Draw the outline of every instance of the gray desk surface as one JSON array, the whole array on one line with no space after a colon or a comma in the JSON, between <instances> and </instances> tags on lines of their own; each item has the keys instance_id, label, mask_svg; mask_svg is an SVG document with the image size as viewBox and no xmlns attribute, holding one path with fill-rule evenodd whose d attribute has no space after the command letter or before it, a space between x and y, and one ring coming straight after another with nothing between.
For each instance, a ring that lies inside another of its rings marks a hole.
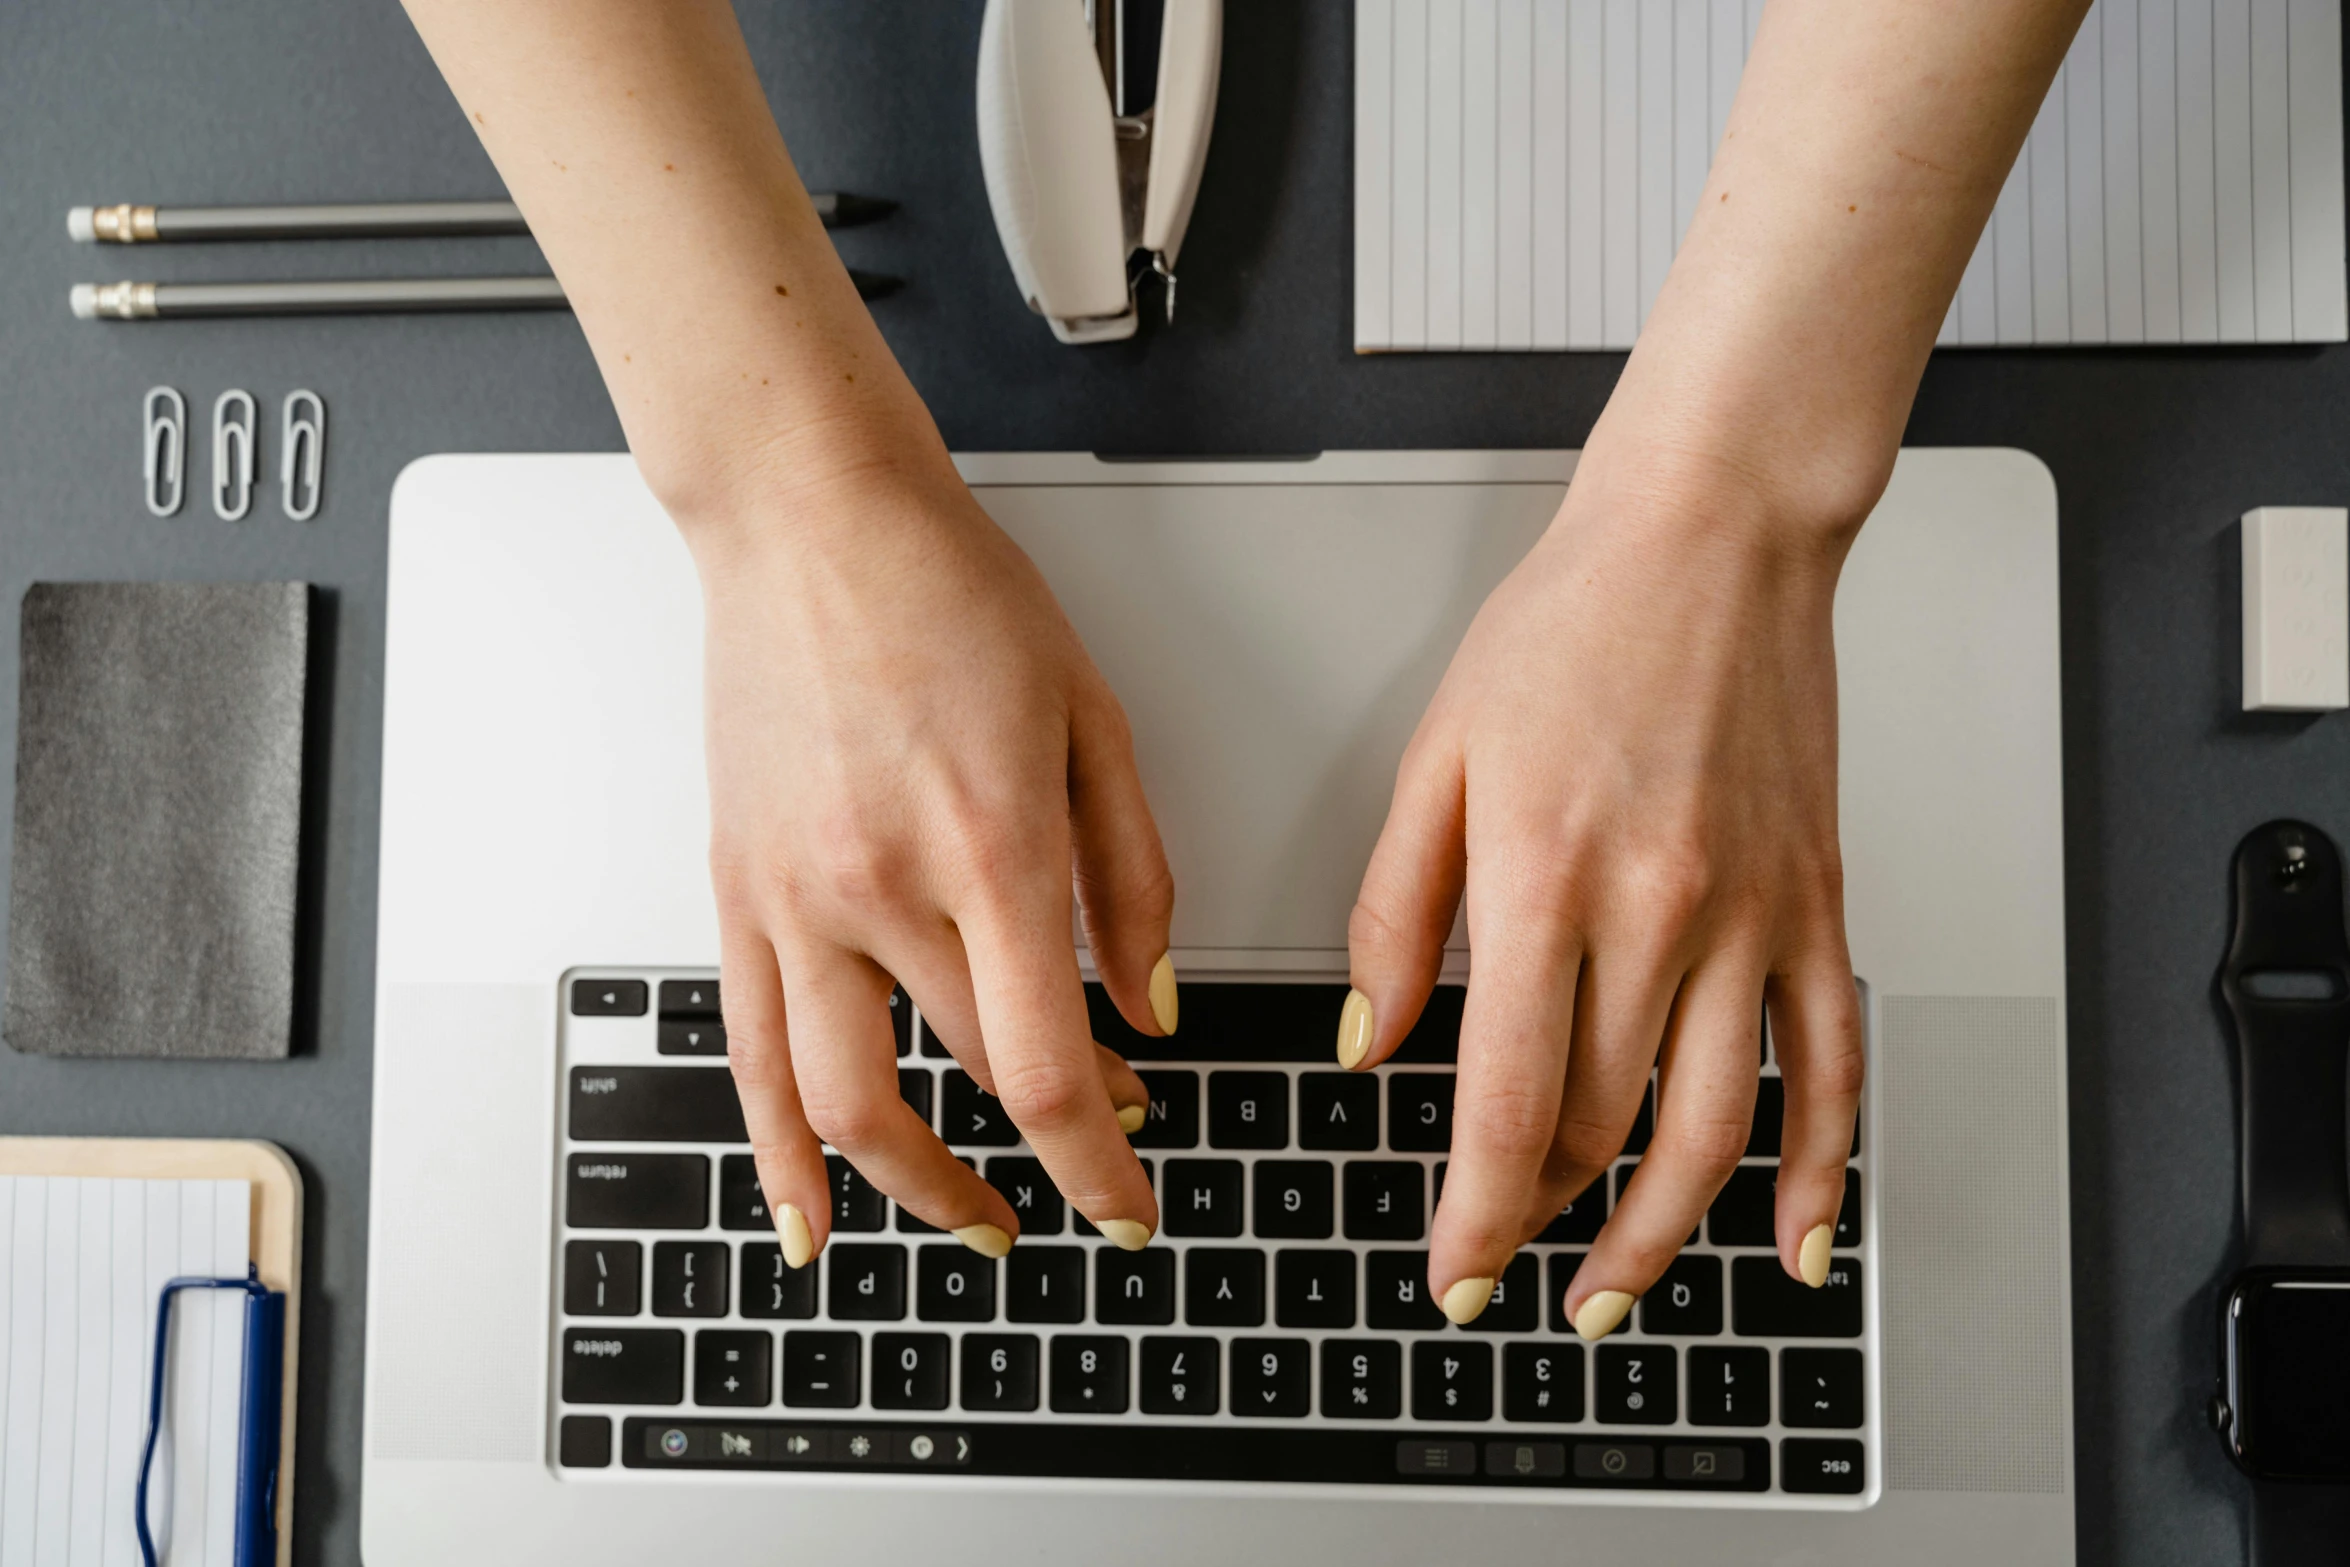
<instances>
[{"instance_id":1,"label":"gray desk surface","mask_svg":"<svg viewBox=\"0 0 2350 1567\"><path fill-rule=\"evenodd\" d=\"M0 1131L264 1136L285 1144L304 1168L309 1205L298 1527L302 1561L356 1558L386 495L404 463L433 450L617 449L620 431L568 316L98 326L67 318L69 281L533 269L525 241L93 252L66 242L62 215L77 201L418 198L496 194L495 176L392 0L197 6L160 0L26 0L0 19L0 365L0 735L14 734L16 602L28 582L64 578L305 578L333 590L335 615L313 1042L286 1064L216 1065L38 1061L0 1049ZM2300 813L2350 839L2350 719L2248 720L2237 709L2236 516L2255 504L2344 502L2350 353L2286 350L1943 354L1928 372L1909 438L1921 444L2014 444L2049 462L2062 494L2077 1438L2082 1561L2210 1563L2241 1559L2240 1487L2202 1422L2214 1288L2232 1244L2231 1074L2210 990L2227 916L2222 869L2237 837L2271 815ZM1062 349L1017 303L986 211L971 125L976 3L745 1L746 27L785 132L810 183L900 198L902 213L839 239L850 261L911 280L878 319L954 446L1201 453L1581 444L1620 367L1614 356L1357 358L1350 350L1350 28L1337 0L1230 6L1221 107L1174 332L1103 350ZM326 502L307 526L276 516L274 483L245 523L219 523L198 495L170 522L146 517L135 484L138 397L157 381L180 387L195 412L232 385L261 400L274 466L276 401L293 386L317 388L332 411Z\"/></svg>"}]
</instances>

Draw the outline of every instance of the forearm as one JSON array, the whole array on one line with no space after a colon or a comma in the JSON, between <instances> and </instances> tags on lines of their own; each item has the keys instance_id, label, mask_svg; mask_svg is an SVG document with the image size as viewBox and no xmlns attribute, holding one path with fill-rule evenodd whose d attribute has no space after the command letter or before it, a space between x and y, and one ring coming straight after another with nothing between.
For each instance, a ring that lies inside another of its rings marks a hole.
<instances>
[{"instance_id":1,"label":"forearm","mask_svg":"<svg viewBox=\"0 0 2350 1567\"><path fill-rule=\"evenodd\" d=\"M1683 245L1589 449L1604 464L1613 447L1638 447L1637 468L1664 478L1683 465L1746 489L1740 499L1835 538L1855 529L1884 486L1928 354L1959 278L2089 0L1771 0L1709 178Z\"/></svg>"},{"instance_id":2,"label":"forearm","mask_svg":"<svg viewBox=\"0 0 2350 1567\"><path fill-rule=\"evenodd\" d=\"M685 527L735 511L746 492L771 503L800 485L856 467L943 470L947 460L932 423L861 303L803 189L766 103L727 0L406 0L407 9L566 289L648 481Z\"/></svg>"}]
</instances>

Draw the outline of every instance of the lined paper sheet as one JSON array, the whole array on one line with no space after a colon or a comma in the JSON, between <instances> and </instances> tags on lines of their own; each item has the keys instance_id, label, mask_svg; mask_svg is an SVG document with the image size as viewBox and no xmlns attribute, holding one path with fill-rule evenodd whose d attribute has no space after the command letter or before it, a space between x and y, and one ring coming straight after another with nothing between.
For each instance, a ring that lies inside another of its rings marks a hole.
<instances>
[{"instance_id":1,"label":"lined paper sheet","mask_svg":"<svg viewBox=\"0 0 2350 1567\"><path fill-rule=\"evenodd\" d=\"M1763 0L1357 0L1355 82L1355 342L1358 351L1629 349L1691 217L1762 12ZM2345 282L2341 10L2338 0L2096 0L2056 79L1967 269L1938 341L1946 346L2343 341L2350 336L2350 286Z\"/></svg>"},{"instance_id":2,"label":"lined paper sheet","mask_svg":"<svg viewBox=\"0 0 2350 1567\"><path fill-rule=\"evenodd\" d=\"M243 1276L250 1260L250 1182L0 1176L0 1567L138 1567L133 1501L147 1409L147 1387L158 1293L171 1276ZM166 1567L229 1567L233 1557L235 1472L242 1377L242 1296L190 1291L175 1300L170 1388L150 1493L150 1525Z\"/></svg>"}]
</instances>

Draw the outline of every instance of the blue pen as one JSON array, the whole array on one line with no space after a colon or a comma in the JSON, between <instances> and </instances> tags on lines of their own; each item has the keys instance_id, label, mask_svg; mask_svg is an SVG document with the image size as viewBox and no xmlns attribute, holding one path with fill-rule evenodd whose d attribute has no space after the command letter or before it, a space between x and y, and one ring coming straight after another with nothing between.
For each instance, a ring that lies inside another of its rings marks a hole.
<instances>
[{"instance_id":1,"label":"blue pen","mask_svg":"<svg viewBox=\"0 0 2350 1567\"><path fill-rule=\"evenodd\" d=\"M145 1567L157 1567L158 1556L148 1523L148 1482L161 1425L173 1297L184 1289L236 1290L245 1294L243 1387L241 1393L233 1567L273 1567L276 1557L276 1494L279 1457L285 1294L264 1288L254 1267L242 1278L177 1277L168 1282L160 1294L152 1368L147 1433L135 1490L136 1530Z\"/></svg>"}]
</instances>

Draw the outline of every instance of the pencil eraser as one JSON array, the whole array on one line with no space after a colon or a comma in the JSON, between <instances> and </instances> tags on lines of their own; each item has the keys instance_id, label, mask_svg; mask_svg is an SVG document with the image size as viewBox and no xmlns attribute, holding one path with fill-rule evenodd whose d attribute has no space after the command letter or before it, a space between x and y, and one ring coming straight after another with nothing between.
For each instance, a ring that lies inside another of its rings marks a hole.
<instances>
[{"instance_id":1,"label":"pencil eraser","mask_svg":"<svg viewBox=\"0 0 2350 1567\"><path fill-rule=\"evenodd\" d=\"M74 316L79 319L94 319L97 314L97 285L82 283L72 285L69 295L69 305Z\"/></svg>"},{"instance_id":2,"label":"pencil eraser","mask_svg":"<svg viewBox=\"0 0 2350 1567\"><path fill-rule=\"evenodd\" d=\"M2243 606L2243 706L2245 711L2323 711L2350 708L2350 509L2315 507L2263 507L2245 514L2242 520Z\"/></svg>"},{"instance_id":3,"label":"pencil eraser","mask_svg":"<svg viewBox=\"0 0 2350 1567\"><path fill-rule=\"evenodd\" d=\"M69 235L74 242L94 243L96 238L93 207L79 206L70 209L68 216Z\"/></svg>"}]
</instances>

